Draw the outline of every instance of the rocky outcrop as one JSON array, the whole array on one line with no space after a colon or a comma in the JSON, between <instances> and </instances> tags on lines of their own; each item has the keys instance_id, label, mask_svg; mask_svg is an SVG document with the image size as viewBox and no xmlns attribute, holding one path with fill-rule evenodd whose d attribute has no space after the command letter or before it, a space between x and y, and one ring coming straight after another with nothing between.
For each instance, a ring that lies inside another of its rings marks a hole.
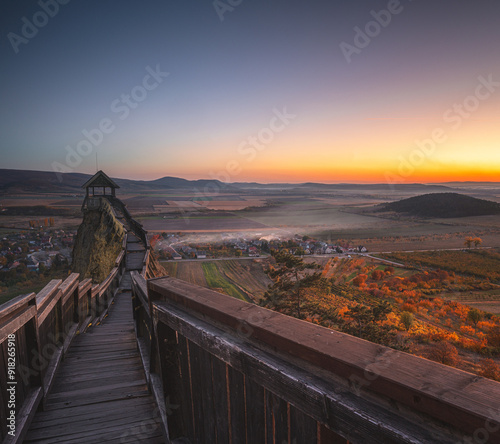
<instances>
[{"instance_id":1,"label":"rocky outcrop","mask_svg":"<svg viewBox=\"0 0 500 444\"><path fill-rule=\"evenodd\" d=\"M95 283L99 283L104 280L114 267L115 261L121 251L125 232L121 223L117 221L110 205L105 199L101 199L101 204L98 210L85 210L83 220L78 230L72 254L72 271L80 274L81 278L91 278Z\"/></svg>"}]
</instances>

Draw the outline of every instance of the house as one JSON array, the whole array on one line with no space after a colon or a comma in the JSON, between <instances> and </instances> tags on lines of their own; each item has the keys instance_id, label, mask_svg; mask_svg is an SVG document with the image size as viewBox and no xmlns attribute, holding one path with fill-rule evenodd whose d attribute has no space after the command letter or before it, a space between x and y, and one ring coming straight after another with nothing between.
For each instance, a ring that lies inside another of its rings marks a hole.
<instances>
[{"instance_id":1,"label":"house","mask_svg":"<svg viewBox=\"0 0 500 444\"><path fill-rule=\"evenodd\" d=\"M29 255L27 259L27 266L28 270L33 271L39 271L39 262L33 255Z\"/></svg>"},{"instance_id":2,"label":"house","mask_svg":"<svg viewBox=\"0 0 500 444\"><path fill-rule=\"evenodd\" d=\"M9 266L9 270L12 270L17 268L20 264L20 262L16 261L14 262Z\"/></svg>"},{"instance_id":3,"label":"house","mask_svg":"<svg viewBox=\"0 0 500 444\"><path fill-rule=\"evenodd\" d=\"M366 247L362 246L358 246L357 249L358 252L364 253L368 251Z\"/></svg>"},{"instance_id":4,"label":"house","mask_svg":"<svg viewBox=\"0 0 500 444\"><path fill-rule=\"evenodd\" d=\"M73 238L71 237L63 237L61 240L62 244L66 246L71 246L73 243Z\"/></svg>"},{"instance_id":5,"label":"house","mask_svg":"<svg viewBox=\"0 0 500 444\"><path fill-rule=\"evenodd\" d=\"M253 246L248 248L248 252L250 257L259 257L259 252L257 248Z\"/></svg>"},{"instance_id":6,"label":"house","mask_svg":"<svg viewBox=\"0 0 500 444\"><path fill-rule=\"evenodd\" d=\"M196 253L196 258L201 259L206 259L207 255L206 257L206 252L204 251L200 251Z\"/></svg>"}]
</instances>

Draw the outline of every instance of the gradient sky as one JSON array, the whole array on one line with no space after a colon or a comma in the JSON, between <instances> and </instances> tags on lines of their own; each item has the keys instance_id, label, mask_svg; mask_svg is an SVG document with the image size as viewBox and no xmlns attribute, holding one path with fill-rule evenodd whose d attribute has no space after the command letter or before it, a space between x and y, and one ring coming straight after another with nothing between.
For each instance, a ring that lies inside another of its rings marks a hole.
<instances>
[{"instance_id":1,"label":"gradient sky","mask_svg":"<svg viewBox=\"0 0 500 444\"><path fill-rule=\"evenodd\" d=\"M66 1L32 37L26 21L44 24L44 11L38 1L3 0L1 18L0 69L0 168L73 171L95 173L97 151L100 168L116 178L153 179L168 175L192 179L215 177L229 181L290 182L436 182L452 180L499 180L500 169L500 74L500 4L498 0L362 1L245 0L223 12L224 0L219 0L221 18L211 0L115 0ZM354 46L355 26L364 30L373 17L371 11L387 10L389 6L395 11L386 27L367 26L373 37L347 59L340 46L342 42ZM148 67L170 73L139 102L123 108L122 96L141 89ZM98 147L82 144L82 131L97 129L104 118L110 129ZM434 137L439 141L422 151L417 142ZM67 146L75 150L80 143L83 156L67 158ZM295 116L284 123L275 119L276 110ZM454 107L466 103L461 115ZM491 86L479 87L481 77Z\"/></svg>"}]
</instances>

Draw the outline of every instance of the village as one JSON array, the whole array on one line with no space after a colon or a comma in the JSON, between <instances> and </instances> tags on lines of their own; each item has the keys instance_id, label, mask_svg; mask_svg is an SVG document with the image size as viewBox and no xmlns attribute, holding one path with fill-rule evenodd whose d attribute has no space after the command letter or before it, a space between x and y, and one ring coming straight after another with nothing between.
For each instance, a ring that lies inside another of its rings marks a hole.
<instances>
[{"instance_id":1,"label":"village","mask_svg":"<svg viewBox=\"0 0 500 444\"><path fill-rule=\"evenodd\" d=\"M183 233L164 233L153 236L150 240L151 245L161 260L213 259L247 257L260 257L269 255L273 250L278 251L286 250L292 254L300 256L309 256L332 255L355 253L367 253L367 248L363 246L353 246L344 242L333 244L316 240L307 236L294 236L289 239L249 238L229 235L224 232L221 236L221 240L210 242L201 241L197 242Z\"/></svg>"},{"instance_id":2,"label":"village","mask_svg":"<svg viewBox=\"0 0 500 444\"><path fill-rule=\"evenodd\" d=\"M71 262L71 253L76 233L62 230L50 230L38 231L32 230L28 231L3 235L0 245L0 273L14 270L23 265L30 271L41 272L51 268L54 264L59 265L69 265Z\"/></svg>"}]
</instances>

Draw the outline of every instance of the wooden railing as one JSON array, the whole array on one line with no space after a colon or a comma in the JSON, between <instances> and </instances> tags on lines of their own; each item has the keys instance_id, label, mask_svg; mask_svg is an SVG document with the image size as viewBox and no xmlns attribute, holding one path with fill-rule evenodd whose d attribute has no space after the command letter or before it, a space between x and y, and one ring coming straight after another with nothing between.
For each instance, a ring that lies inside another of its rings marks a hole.
<instances>
[{"instance_id":1,"label":"wooden railing","mask_svg":"<svg viewBox=\"0 0 500 444\"><path fill-rule=\"evenodd\" d=\"M293 318L172 278L145 279L136 272L133 276L134 311L138 340L150 384L166 406L162 414L171 439L183 437L194 443L322 443L500 443L500 384L477 376Z\"/></svg>"},{"instance_id":2,"label":"wooden railing","mask_svg":"<svg viewBox=\"0 0 500 444\"><path fill-rule=\"evenodd\" d=\"M148 237L147 232L140 223L135 220L132 216L123 202L119 199L115 197L110 196L106 196L110 203L122 213L130 228L140 239L143 244L148 251L151 248Z\"/></svg>"},{"instance_id":3,"label":"wooden railing","mask_svg":"<svg viewBox=\"0 0 500 444\"><path fill-rule=\"evenodd\" d=\"M22 295L0 306L0 389L2 394L0 406L0 440L4 443L21 443L34 414L39 406L43 407L45 396L51 388L56 371L74 336L105 316L119 285L119 281L125 270L126 262L124 249L116 259L115 266L105 280L100 285L93 285L90 279L79 280L79 275L74 273L64 280L53 280L37 294ZM12 421L16 429L15 437L9 434L11 410L15 410L16 419ZM15 405L12 409L7 398L3 397L11 386ZM10 356L10 352L15 353L15 360ZM9 363L15 363L15 367L10 367ZM14 374L8 370L14 368Z\"/></svg>"}]
</instances>

